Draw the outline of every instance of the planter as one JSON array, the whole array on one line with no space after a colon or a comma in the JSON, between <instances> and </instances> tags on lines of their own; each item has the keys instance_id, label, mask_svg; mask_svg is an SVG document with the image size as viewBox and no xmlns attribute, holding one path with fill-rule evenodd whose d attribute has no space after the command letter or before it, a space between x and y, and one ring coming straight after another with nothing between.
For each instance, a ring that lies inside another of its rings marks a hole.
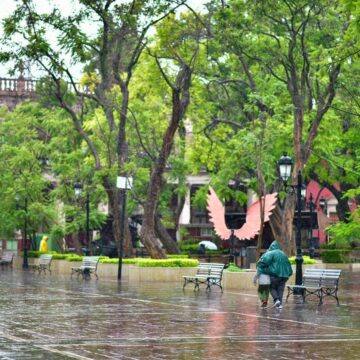
<instances>
[{"instance_id":1,"label":"planter","mask_svg":"<svg viewBox=\"0 0 360 360\"><path fill-rule=\"evenodd\" d=\"M197 272L195 267L139 267L135 265L122 264L122 280L132 283L143 282L172 282L178 284L175 286L182 286L183 282L183 276L188 275L193 275ZM249 290L257 290L253 283L253 278L256 270L247 270L243 272L229 272L225 270L223 274L222 285L224 289ZM71 262L64 260L53 260L51 264L51 273L70 277L71 273L71 268L80 266L82 262ZM99 263L98 270L99 281L104 280L108 280L117 281L118 269L118 264L105 264ZM304 265L302 269L309 268L319 268L353 270L360 270L360 263L346 264L323 264L320 262L315 265ZM13 267L17 269L22 269L23 258L19 256L15 256L13 263ZM294 273L287 284L295 284L295 273L296 265L292 266ZM29 258L29 265L36 263L37 259Z\"/></svg>"},{"instance_id":2,"label":"planter","mask_svg":"<svg viewBox=\"0 0 360 360\"><path fill-rule=\"evenodd\" d=\"M129 282L183 282L182 276L187 275L192 275L196 272L196 268L188 267L140 267L133 265L129 265Z\"/></svg>"}]
</instances>

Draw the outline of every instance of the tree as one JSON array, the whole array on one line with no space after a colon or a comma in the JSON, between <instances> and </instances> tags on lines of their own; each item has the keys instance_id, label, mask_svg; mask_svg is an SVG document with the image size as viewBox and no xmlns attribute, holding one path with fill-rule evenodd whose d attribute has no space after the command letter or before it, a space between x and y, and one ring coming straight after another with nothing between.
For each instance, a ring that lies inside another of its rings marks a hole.
<instances>
[{"instance_id":1,"label":"tree","mask_svg":"<svg viewBox=\"0 0 360 360\"><path fill-rule=\"evenodd\" d=\"M218 47L224 51L222 59L226 58L238 65L238 72L232 69L224 83L242 84L240 95L250 100L258 112L262 112L275 119L279 128L292 123L292 144L287 142L287 149L291 149L294 156L294 167L292 175L292 182L296 183L296 177L299 171L303 171L305 165L309 160L320 125L327 113L336 95L336 86L342 63L351 55L358 51L356 40L345 33L348 24L346 16L338 11L337 3L330 1L255 1L251 2L234 0L228 2L228 8L220 7L216 16L216 31L221 31L223 41ZM275 237L281 244L287 253L291 253L293 233L292 225L294 214L295 196L289 194L286 198L283 207L277 206L271 219L271 226ZM248 121L246 102L240 109L244 119ZM219 61L222 68L227 66ZM228 123L233 119L225 118ZM274 189L280 189L278 183Z\"/></svg>"},{"instance_id":2,"label":"tree","mask_svg":"<svg viewBox=\"0 0 360 360\"><path fill-rule=\"evenodd\" d=\"M1 141L0 148L0 157L2 164L0 171L0 185L2 189L2 200L0 206L0 234L6 238L13 238L15 229L20 229L23 234L25 220L27 224L27 234L36 241L38 231L48 232L57 218L57 213L49 193L50 181L43 176L44 168L43 160L46 153L46 144L39 131L45 117L50 116L49 112L32 104L24 104L17 107L15 111L11 112L1 109L0 134ZM35 250L36 242L32 242Z\"/></svg>"},{"instance_id":3,"label":"tree","mask_svg":"<svg viewBox=\"0 0 360 360\"><path fill-rule=\"evenodd\" d=\"M180 6L186 1L135 1L123 2L112 0L103 1L83 0L78 2L79 9L74 15L62 16L57 8L46 14L40 14L36 9L36 1L28 0L18 5L13 15L4 21L4 43L12 47L11 51L3 52L1 56L2 61L14 60L18 66L29 58L53 81L51 89L60 106L68 112L76 129L89 150L94 162L94 170L101 175L102 184L107 194L110 213L113 217L113 230L115 238L119 244L121 210L119 192L115 185L116 174L125 174L128 158L127 125L129 102L129 85L140 56L147 43L147 33L151 28ZM106 135L103 139L108 150L104 159L99 154L99 145L84 126L85 116L95 107L100 107L105 115L106 123L104 128ZM79 63L83 65L87 76L89 88L85 89L78 85L72 72L72 63ZM82 29L83 24L90 21L99 25L95 37L88 36ZM151 237L143 240L144 244L155 257L162 253ZM125 245L125 255L133 254L128 230ZM23 42L14 49L12 41L15 36L22 36ZM48 34L52 32L58 34L56 45L50 42ZM69 91L76 96L77 109L68 99ZM70 86L64 86L63 81L67 82ZM66 60L70 57L71 61Z\"/></svg>"},{"instance_id":4,"label":"tree","mask_svg":"<svg viewBox=\"0 0 360 360\"><path fill-rule=\"evenodd\" d=\"M152 166L146 201L144 205L144 214L141 235L142 240L156 245L157 238L156 229L158 233L162 231L157 214L157 207L161 190L164 186L165 181L163 177L170 156L173 148L174 139L184 117L190 102L190 91L192 75L199 50L200 40L203 36L203 25L193 20L191 16L187 17L183 16L178 22L173 15L167 18L163 27L159 31L160 42L158 46L155 50L154 57L164 80L169 87L171 92L171 104L172 108L170 118L162 138L162 143L159 151Z\"/></svg>"}]
</instances>

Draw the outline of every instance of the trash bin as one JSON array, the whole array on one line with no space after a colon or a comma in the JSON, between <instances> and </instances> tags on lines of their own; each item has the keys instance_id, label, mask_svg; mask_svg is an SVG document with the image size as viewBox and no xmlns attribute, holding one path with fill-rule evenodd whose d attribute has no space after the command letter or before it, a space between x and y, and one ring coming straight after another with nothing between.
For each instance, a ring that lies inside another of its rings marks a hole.
<instances>
[{"instance_id":1,"label":"trash bin","mask_svg":"<svg viewBox=\"0 0 360 360\"><path fill-rule=\"evenodd\" d=\"M252 263L256 263L256 255L257 247L255 246L248 246L246 249L246 267L249 268Z\"/></svg>"}]
</instances>

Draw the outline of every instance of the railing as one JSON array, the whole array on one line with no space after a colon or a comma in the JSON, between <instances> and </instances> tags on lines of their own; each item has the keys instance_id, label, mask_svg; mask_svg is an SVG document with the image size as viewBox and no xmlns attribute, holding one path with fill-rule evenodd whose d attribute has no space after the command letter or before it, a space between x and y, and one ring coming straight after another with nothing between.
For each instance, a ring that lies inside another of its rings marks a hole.
<instances>
[{"instance_id":1,"label":"railing","mask_svg":"<svg viewBox=\"0 0 360 360\"><path fill-rule=\"evenodd\" d=\"M38 82L37 80L32 80L21 78L16 79L4 78L0 78L0 90L1 92L18 93L33 93L36 91L36 87Z\"/></svg>"},{"instance_id":2,"label":"railing","mask_svg":"<svg viewBox=\"0 0 360 360\"><path fill-rule=\"evenodd\" d=\"M37 86L40 82L39 80L35 80L27 79L19 77L18 79L8 78L0 78L0 92L4 93L15 94L33 94L36 92ZM88 86L82 86L77 83L75 84L79 91L88 94L92 93ZM68 89L73 91L73 87L71 83L68 83Z\"/></svg>"}]
</instances>

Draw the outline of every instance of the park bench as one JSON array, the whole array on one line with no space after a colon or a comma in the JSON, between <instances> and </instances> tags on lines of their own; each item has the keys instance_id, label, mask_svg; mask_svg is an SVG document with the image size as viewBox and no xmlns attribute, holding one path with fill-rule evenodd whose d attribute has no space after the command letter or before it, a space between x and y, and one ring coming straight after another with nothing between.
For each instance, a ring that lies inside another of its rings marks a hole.
<instances>
[{"instance_id":1,"label":"park bench","mask_svg":"<svg viewBox=\"0 0 360 360\"><path fill-rule=\"evenodd\" d=\"M1 257L0 261L0 265L3 266L8 266L12 267L13 261L13 260L15 253L12 251L4 251Z\"/></svg>"},{"instance_id":2,"label":"park bench","mask_svg":"<svg viewBox=\"0 0 360 360\"><path fill-rule=\"evenodd\" d=\"M195 283L194 290L199 289L200 284L206 284L206 291L211 290L211 287L215 285L220 287L221 291L223 291L221 284L223 271L225 265L221 263L200 263L197 268L195 275L191 276L183 276L184 281L183 290L188 283Z\"/></svg>"},{"instance_id":3,"label":"park bench","mask_svg":"<svg viewBox=\"0 0 360 360\"><path fill-rule=\"evenodd\" d=\"M98 279L97 270L99 260L99 256L85 256L83 258L81 266L77 267L72 267L71 278L75 272L78 276L78 278L81 274L85 280L85 278L90 278L92 273L93 274L97 277L95 278Z\"/></svg>"},{"instance_id":4,"label":"park bench","mask_svg":"<svg viewBox=\"0 0 360 360\"><path fill-rule=\"evenodd\" d=\"M306 269L303 275L303 281L302 285L287 285L288 292L287 296L286 301L290 295L295 293L298 291L301 293L304 303L307 296L312 295L316 295L319 299L319 305L323 304L323 298L327 296L334 297L337 301L338 306L339 304L339 300L337 295L339 278L342 270L330 269Z\"/></svg>"},{"instance_id":5,"label":"park bench","mask_svg":"<svg viewBox=\"0 0 360 360\"><path fill-rule=\"evenodd\" d=\"M41 254L39 258L38 259L37 263L32 265L31 268L34 272L37 271L38 271L39 275L43 271L45 275L47 270L51 275L51 270L50 268L53 255L49 254Z\"/></svg>"}]
</instances>

